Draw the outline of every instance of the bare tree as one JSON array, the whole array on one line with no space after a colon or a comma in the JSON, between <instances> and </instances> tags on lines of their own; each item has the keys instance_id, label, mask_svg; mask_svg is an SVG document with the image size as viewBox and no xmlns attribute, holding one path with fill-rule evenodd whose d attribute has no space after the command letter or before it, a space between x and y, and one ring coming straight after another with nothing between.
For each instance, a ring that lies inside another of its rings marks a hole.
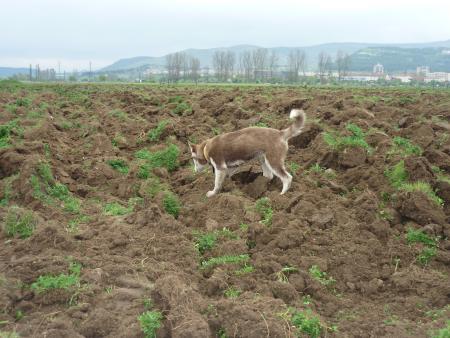
<instances>
[{"instance_id":1,"label":"bare tree","mask_svg":"<svg viewBox=\"0 0 450 338\"><path fill-rule=\"evenodd\" d=\"M325 75L330 73L331 71L331 65L332 61L330 56L325 52L320 52L319 56L318 57L318 73L320 80L321 84L325 82Z\"/></svg>"},{"instance_id":2,"label":"bare tree","mask_svg":"<svg viewBox=\"0 0 450 338\"><path fill-rule=\"evenodd\" d=\"M200 61L198 58L192 57L191 57L189 61L189 78L194 82L195 82L197 85L200 74Z\"/></svg>"},{"instance_id":3,"label":"bare tree","mask_svg":"<svg viewBox=\"0 0 450 338\"><path fill-rule=\"evenodd\" d=\"M269 56L268 62L270 74L270 78L273 79L275 70L276 70L277 64L279 60L277 53L273 50L272 50Z\"/></svg>"},{"instance_id":4,"label":"bare tree","mask_svg":"<svg viewBox=\"0 0 450 338\"><path fill-rule=\"evenodd\" d=\"M252 78L253 61L252 57L252 53L249 51L245 51L240 54L240 66L243 72L245 80L248 82L250 82Z\"/></svg>"},{"instance_id":5,"label":"bare tree","mask_svg":"<svg viewBox=\"0 0 450 338\"><path fill-rule=\"evenodd\" d=\"M305 64L306 56L304 52L300 50L294 50L289 53L288 58L288 69L289 81L292 82L298 82L299 78L299 72L302 71L304 76L305 68Z\"/></svg>"},{"instance_id":6,"label":"bare tree","mask_svg":"<svg viewBox=\"0 0 450 338\"><path fill-rule=\"evenodd\" d=\"M186 64L186 57L185 53L181 52L177 52L177 53L167 55L166 58L166 67L168 74L168 82L178 82L181 76L182 72L183 72L187 69Z\"/></svg>"},{"instance_id":7,"label":"bare tree","mask_svg":"<svg viewBox=\"0 0 450 338\"><path fill-rule=\"evenodd\" d=\"M233 52L229 51L216 51L213 55L213 65L217 79L220 81L227 81L232 75L235 63L235 56Z\"/></svg>"},{"instance_id":8,"label":"bare tree","mask_svg":"<svg viewBox=\"0 0 450 338\"><path fill-rule=\"evenodd\" d=\"M342 52L344 51L339 50L336 55L336 64L338 75L338 80L341 81L343 77L345 77L346 76L349 69L350 63L350 56L346 53Z\"/></svg>"},{"instance_id":9,"label":"bare tree","mask_svg":"<svg viewBox=\"0 0 450 338\"><path fill-rule=\"evenodd\" d=\"M266 70L267 60L267 49L263 48L259 48L252 51L252 58L255 75L255 80L256 78L258 73L262 74L261 75L260 77L264 77L264 71Z\"/></svg>"}]
</instances>

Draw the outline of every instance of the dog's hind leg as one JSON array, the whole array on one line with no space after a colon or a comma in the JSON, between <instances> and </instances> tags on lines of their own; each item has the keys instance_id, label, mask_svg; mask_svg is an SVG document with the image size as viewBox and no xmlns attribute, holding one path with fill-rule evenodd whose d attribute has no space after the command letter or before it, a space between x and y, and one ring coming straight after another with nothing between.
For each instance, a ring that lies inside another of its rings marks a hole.
<instances>
[{"instance_id":1,"label":"dog's hind leg","mask_svg":"<svg viewBox=\"0 0 450 338\"><path fill-rule=\"evenodd\" d=\"M259 159L262 168L263 174L263 176L271 180L272 178L273 180L273 173L269 166L268 166L266 158L263 154Z\"/></svg>"},{"instance_id":2,"label":"dog's hind leg","mask_svg":"<svg viewBox=\"0 0 450 338\"><path fill-rule=\"evenodd\" d=\"M284 166L284 159L277 156L270 156L266 157L266 164L273 174L280 178L283 184L283 188L282 189L281 194L285 194L288 189L290 188L292 181L292 177L286 170Z\"/></svg>"}]
</instances>

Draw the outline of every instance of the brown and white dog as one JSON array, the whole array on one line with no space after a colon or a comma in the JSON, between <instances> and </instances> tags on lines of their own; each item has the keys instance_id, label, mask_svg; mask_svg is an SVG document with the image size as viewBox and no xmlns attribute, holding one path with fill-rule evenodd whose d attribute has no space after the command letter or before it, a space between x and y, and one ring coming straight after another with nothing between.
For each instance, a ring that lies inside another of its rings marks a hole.
<instances>
[{"instance_id":1,"label":"brown and white dog","mask_svg":"<svg viewBox=\"0 0 450 338\"><path fill-rule=\"evenodd\" d=\"M263 176L272 179L274 175L280 178L283 184L281 194L284 194L290 187L292 180L292 176L286 171L284 163L288 149L288 140L291 138L300 134L304 125L306 120L306 116L303 110L296 109L292 109L290 113L290 118L294 120L294 123L286 129L280 130L270 128L250 127L216 136L196 145L189 143L191 153L195 166L195 172L201 172L208 163L212 165L215 173L215 188L207 193L207 197L211 197L219 192L226 176L230 176L237 171L238 167L242 164L253 159L258 159L262 166Z\"/></svg>"}]
</instances>

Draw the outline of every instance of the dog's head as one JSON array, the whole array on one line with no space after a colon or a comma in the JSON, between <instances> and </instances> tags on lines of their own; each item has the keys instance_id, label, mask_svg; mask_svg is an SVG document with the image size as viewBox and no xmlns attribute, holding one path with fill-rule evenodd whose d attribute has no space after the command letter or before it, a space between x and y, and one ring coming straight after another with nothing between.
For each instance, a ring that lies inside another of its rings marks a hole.
<instances>
[{"instance_id":1,"label":"dog's head","mask_svg":"<svg viewBox=\"0 0 450 338\"><path fill-rule=\"evenodd\" d=\"M198 145L188 142L188 143L191 153L192 158L194 162L196 172L200 172L205 168L208 163L208 162L205 157L204 154L203 150L205 145L203 144Z\"/></svg>"}]
</instances>

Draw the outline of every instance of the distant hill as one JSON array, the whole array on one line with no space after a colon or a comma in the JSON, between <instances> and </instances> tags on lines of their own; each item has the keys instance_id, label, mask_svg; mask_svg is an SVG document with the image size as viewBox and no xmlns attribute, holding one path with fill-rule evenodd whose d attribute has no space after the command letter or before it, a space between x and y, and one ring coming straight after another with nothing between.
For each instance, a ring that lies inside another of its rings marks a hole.
<instances>
[{"instance_id":1,"label":"distant hill","mask_svg":"<svg viewBox=\"0 0 450 338\"><path fill-rule=\"evenodd\" d=\"M384 67L384 70L388 72L403 71L415 71L417 66L425 65L430 66L431 71L435 71L450 72L450 48L409 48L387 47L371 47L362 49L351 55L351 69L358 71L372 71L373 65L380 62Z\"/></svg>"},{"instance_id":2,"label":"distant hill","mask_svg":"<svg viewBox=\"0 0 450 338\"><path fill-rule=\"evenodd\" d=\"M29 69L27 68L22 68L4 67L0 67L0 78L4 78L12 76L18 74L27 74L29 73Z\"/></svg>"},{"instance_id":3,"label":"distant hill","mask_svg":"<svg viewBox=\"0 0 450 338\"><path fill-rule=\"evenodd\" d=\"M395 48L398 50L408 48L418 49L425 48L438 48L436 47L450 48L450 40L444 41L426 43L394 44L355 43L331 43L301 47L282 47L266 48L270 51L276 51L279 58L279 64L283 65L287 64L287 58L291 50L304 50L307 56L307 65L308 69L316 69L318 55L322 51L334 56L338 50L351 54L355 53L361 50L374 47L385 48ZM155 57L145 56L121 59L109 66L102 68L99 72L123 71L141 68L162 68L166 65L165 56ZM182 51L191 56L199 59L202 67L212 67L212 58L216 50L232 51L238 56L241 52L261 48L253 45L238 45L230 47L203 49L187 49ZM359 59L355 57L355 62L359 65ZM402 70L405 68L400 68L397 70ZM446 69L450 72L450 67Z\"/></svg>"}]
</instances>

